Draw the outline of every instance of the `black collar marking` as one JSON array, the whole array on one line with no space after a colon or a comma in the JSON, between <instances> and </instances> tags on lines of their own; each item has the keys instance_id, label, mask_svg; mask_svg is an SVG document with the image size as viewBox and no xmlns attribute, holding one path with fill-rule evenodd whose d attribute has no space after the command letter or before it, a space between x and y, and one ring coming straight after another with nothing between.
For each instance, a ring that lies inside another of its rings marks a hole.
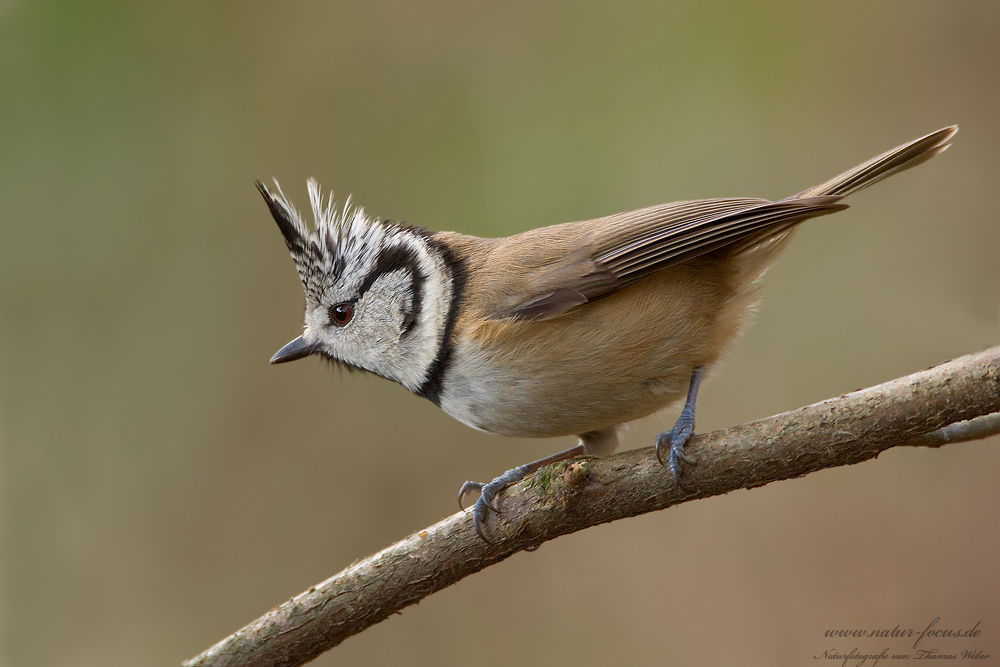
<instances>
[{"instance_id":1,"label":"black collar marking","mask_svg":"<svg viewBox=\"0 0 1000 667\"><path fill-rule=\"evenodd\" d=\"M424 230L425 238L433 250L439 254L450 274L451 282L451 297L442 338L436 356L429 369L426 380L415 393L426 398L439 407L443 386L443 381L450 364L454 346L453 331L458 314L460 304L463 298L467 275L467 269L464 260L454 254L448 246L437 240L429 233Z\"/></svg>"}]
</instances>

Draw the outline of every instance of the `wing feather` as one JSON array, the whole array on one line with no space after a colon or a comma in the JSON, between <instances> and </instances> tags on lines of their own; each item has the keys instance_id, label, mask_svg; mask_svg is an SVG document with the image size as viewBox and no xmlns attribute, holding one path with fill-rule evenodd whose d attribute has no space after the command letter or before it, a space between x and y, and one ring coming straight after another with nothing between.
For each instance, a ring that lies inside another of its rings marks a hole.
<instances>
[{"instance_id":1,"label":"wing feather","mask_svg":"<svg viewBox=\"0 0 1000 667\"><path fill-rule=\"evenodd\" d=\"M596 230L583 246L559 260L547 263L527 277L526 288L510 294L495 316L522 319L547 319L558 316L584 303L609 295L669 266L756 236L765 236L770 232L804 220L844 209L839 196L823 196L773 202L751 199L721 199L681 202L616 215L592 222L592 230Z\"/></svg>"}]
</instances>

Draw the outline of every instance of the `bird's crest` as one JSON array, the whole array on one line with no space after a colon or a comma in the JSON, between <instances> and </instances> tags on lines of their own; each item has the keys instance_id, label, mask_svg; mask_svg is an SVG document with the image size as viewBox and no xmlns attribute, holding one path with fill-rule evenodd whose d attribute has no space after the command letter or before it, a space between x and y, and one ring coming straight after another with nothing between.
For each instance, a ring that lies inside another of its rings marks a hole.
<instances>
[{"instance_id":1,"label":"bird's crest","mask_svg":"<svg viewBox=\"0 0 1000 667\"><path fill-rule=\"evenodd\" d=\"M331 194L324 197L316 181L309 178L308 187L315 228L310 230L300 214L284 194L279 184L275 181L276 194L272 194L259 180L256 184L280 230L296 266L308 301L319 302L326 288L337 283L352 266L365 266L374 261L380 248L392 242L399 231L399 227L386 221L369 217L362 207L352 207L349 196L340 209Z\"/></svg>"}]
</instances>

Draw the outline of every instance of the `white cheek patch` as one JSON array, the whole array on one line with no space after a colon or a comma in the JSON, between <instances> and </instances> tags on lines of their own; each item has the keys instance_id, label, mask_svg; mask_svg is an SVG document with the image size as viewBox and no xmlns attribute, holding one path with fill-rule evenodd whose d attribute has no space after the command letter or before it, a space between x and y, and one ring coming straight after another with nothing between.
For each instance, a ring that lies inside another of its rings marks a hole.
<instances>
[{"instance_id":1,"label":"white cheek patch","mask_svg":"<svg viewBox=\"0 0 1000 667\"><path fill-rule=\"evenodd\" d=\"M414 251L418 262L418 276L409 269L391 273L391 279L381 286L377 280L370 292L381 295L383 304L391 309L381 313L381 320L392 325L378 337L379 348L373 356L371 370L379 374L397 381L411 391L417 392L427 379L442 345L452 291L450 272L442 259L431 249L423 238L415 234L399 239Z\"/></svg>"}]
</instances>

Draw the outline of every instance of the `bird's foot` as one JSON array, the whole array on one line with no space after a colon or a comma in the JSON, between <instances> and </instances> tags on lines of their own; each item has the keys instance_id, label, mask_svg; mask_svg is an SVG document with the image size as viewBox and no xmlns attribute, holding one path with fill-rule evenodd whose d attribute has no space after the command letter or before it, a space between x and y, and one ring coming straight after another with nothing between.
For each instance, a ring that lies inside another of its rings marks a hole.
<instances>
[{"instance_id":1,"label":"bird's foot","mask_svg":"<svg viewBox=\"0 0 1000 667\"><path fill-rule=\"evenodd\" d=\"M485 542L493 544L495 542L488 538L484 529L484 524L489 510L498 515L501 511L495 506L494 501L498 494L509 486L522 480L532 469L532 463L509 470L489 483L484 483L469 481L465 482L461 488L458 497L459 507L464 510L463 500L468 493L479 492L479 497L472 507L473 523L477 533Z\"/></svg>"},{"instance_id":2,"label":"bird's foot","mask_svg":"<svg viewBox=\"0 0 1000 667\"><path fill-rule=\"evenodd\" d=\"M484 529L484 523L490 510L499 516L500 512L494 502L499 493L509 486L522 480L529 474L550 464L570 459L583 454L585 448L581 445L577 446L542 459L511 469L487 484L469 481L465 482L459 492L458 501L460 508L464 510L463 501L468 493L479 492L480 496L472 508L474 526L477 533L487 543L493 544L495 542L488 538Z\"/></svg>"},{"instance_id":3,"label":"bird's foot","mask_svg":"<svg viewBox=\"0 0 1000 667\"><path fill-rule=\"evenodd\" d=\"M687 456L684 448L693 432L694 424L693 415L687 415L686 409L670 431L657 434L655 443L657 459L663 465L667 466L679 487L691 493L693 490L685 486L681 480L683 469L681 464L696 465L697 461ZM663 457L664 448L668 451L666 463Z\"/></svg>"}]
</instances>

